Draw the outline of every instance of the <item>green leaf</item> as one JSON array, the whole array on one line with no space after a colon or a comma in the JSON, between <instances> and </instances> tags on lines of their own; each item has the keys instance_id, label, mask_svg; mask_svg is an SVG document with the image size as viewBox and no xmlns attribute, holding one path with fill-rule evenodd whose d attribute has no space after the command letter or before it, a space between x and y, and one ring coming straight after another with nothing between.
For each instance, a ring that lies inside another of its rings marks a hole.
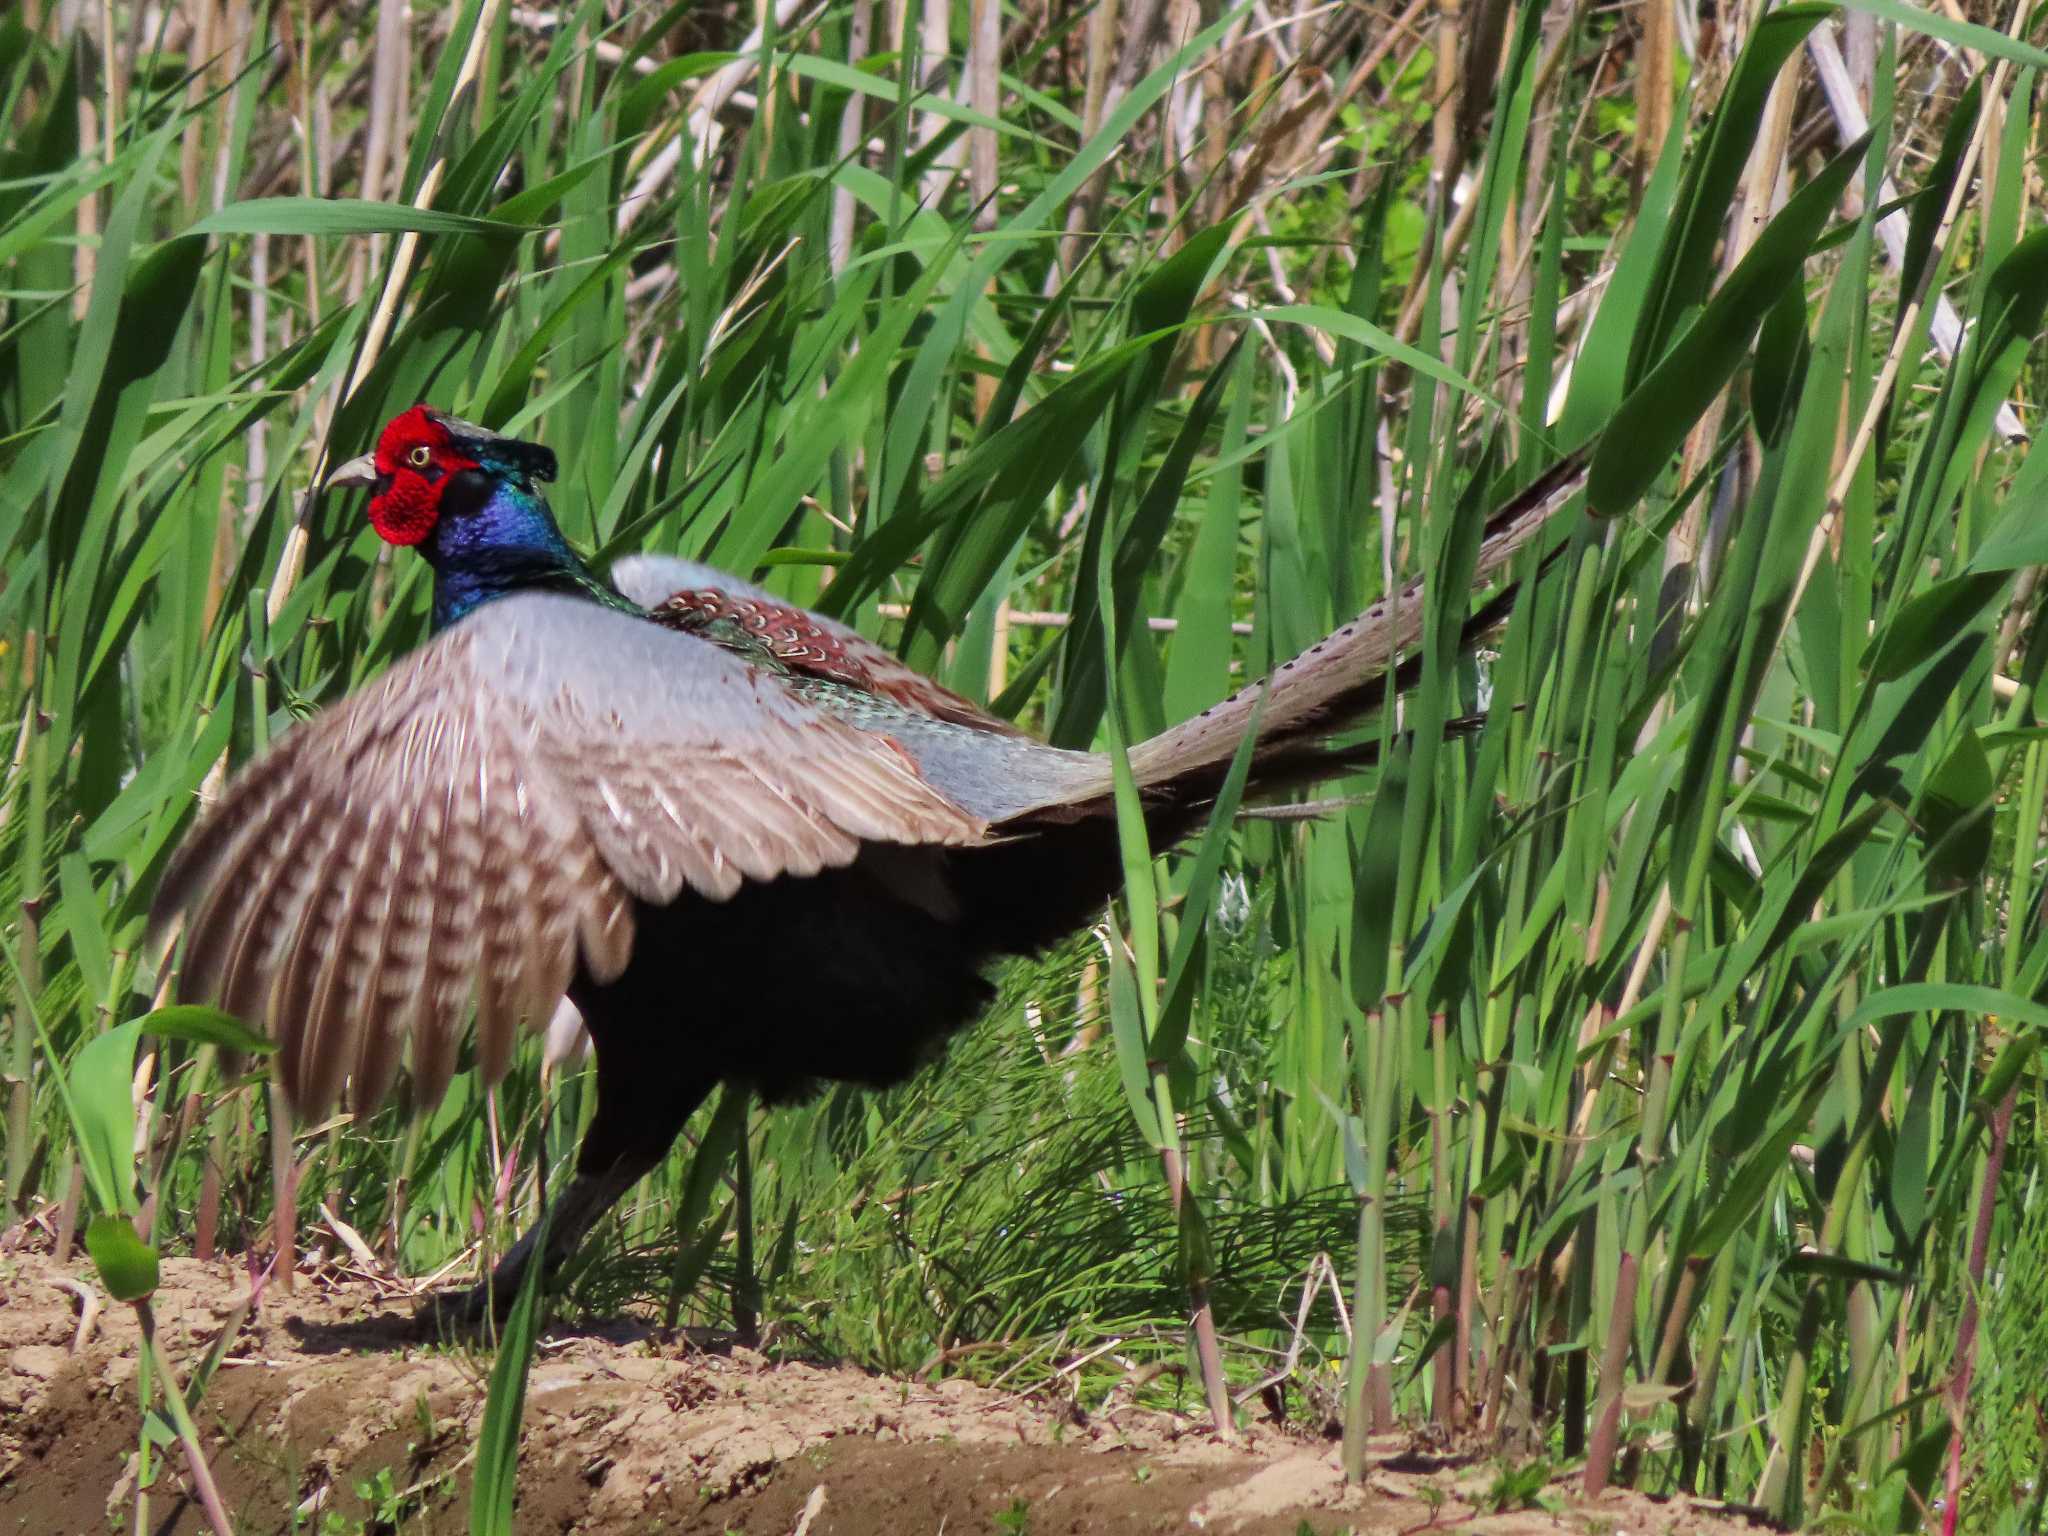
<instances>
[{"instance_id":1,"label":"green leaf","mask_svg":"<svg viewBox=\"0 0 2048 1536\"><path fill-rule=\"evenodd\" d=\"M202 1005L171 1005L151 1012L137 1022L143 1032L161 1037L211 1045L251 1055L266 1055L278 1050L276 1042L251 1030L237 1018L216 1008Z\"/></svg>"},{"instance_id":2,"label":"green leaf","mask_svg":"<svg viewBox=\"0 0 2048 1536\"><path fill-rule=\"evenodd\" d=\"M2048 1029L2048 1005L1995 987L1961 983L1926 982L1904 984L1880 990L1864 1000L1839 1030L1848 1036L1877 1019L1912 1013L1950 1011L1970 1016L1995 1018L2006 1025L2023 1024L2037 1030Z\"/></svg>"},{"instance_id":3,"label":"green leaf","mask_svg":"<svg viewBox=\"0 0 2048 1536\"><path fill-rule=\"evenodd\" d=\"M1992 853L1995 779L1985 750L1975 730L1965 729L1959 732L1954 746L1925 783L1921 803L1922 835L1928 850L1927 871L1932 883L1963 886L1981 879Z\"/></svg>"},{"instance_id":4,"label":"green leaf","mask_svg":"<svg viewBox=\"0 0 2048 1536\"><path fill-rule=\"evenodd\" d=\"M525 1266L519 1290L500 1336L478 1438L469 1527L474 1536L515 1536L513 1514L517 1488L518 1445L529 1378L539 1333L544 1265L537 1260ZM532 1233L535 1254L546 1253L547 1219L545 1212Z\"/></svg>"},{"instance_id":5,"label":"green leaf","mask_svg":"<svg viewBox=\"0 0 2048 1536\"><path fill-rule=\"evenodd\" d=\"M928 536L957 519L956 535L920 581L902 649L913 666L934 667L945 643L958 631L989 573L996 569L1079 451L1088 429L1144 353L1144 340L1112 348L1062 383L1035 407L974 447L925 492L919 512L897 516L863 538L829 590L824 608L843 613L885 581Z\"/></svg>"},{"instance_id":6,"label":"green leaf","mask_svg":"<svg viewBox=\"0 0 2048 1536\"><path fill-rule=\"evenodd\" d=\"M1981 75L1971 81L1949 110L1940 146L1913 202L1900 267L1900 293L1914 294L1933 254L1934 241L1965 152L1973 141L1975 129L1980 119L1983 81Z\"/></svg>"},{"instance_id":7,"label":"green leaf","mask_svg":"<svg viewBox=\"0 0 2048 1536\"><path fill-rule=\"evenodd\" d=\"M1909 1242L1916 1240L1926 1221L1931 1200L1928 1185L1929 1157L1941 1054L1931 1050L1924 1055L1895 1138L1890 1164L1890 1198Z\"/></svg>"},{"instance_id":8,"label":"green leaf","mask_svg":"<svg viewBox=\"0 0 2048 1536\"><path fill-rule=\"evenodd\" d=\"M1056 744L1086 745L1103 710L1106 666L1121 664L1129 643L1141 594L1172 524L1187 477L1227 391L1241 336L1203 385L1157 471L1128 515L1123 515L1123 497L1113 492L1097 496L1091 506L1070 620L1062 642L1064 664L1057 689L1057 708L1046 735ZM1112 409L1104 454L1105 474L1126 480L1135 469L1178 333L1222 251L1229 229L1216 225L1196 235L1133 295L1131 325L1138 334L1159 336ZM1124 640L1113 660L1102 650L1100 611L1094 599L1096 565L1110 561L1117 633Z\"/></svg>"},{"instance_id":9,"label":"green leaf","mask_svg":"<svg viewBox=\"0 0 2048 1536\"><path fill-rule=\"evenodd\" d=\"M2043 1044L2042 1021L2036 1020L2034 1031L2005 1043L1979 1086L1974 1102L1980 1113L1994 1113Z\"/></svg>"},{"instance_id":10,"label":"green leaf","mask_svg":"<svg viewBox=\"0 0 2048 1536\"><path fill-rule=\"evenodd\" d=\"M1645 333L1655 285L1661 281L1661 266L1685 160L1686 127L1682 116L1677 114L1642 194L1641 203L1593 318L1580 356L1573 366L1564 414L1558 425L1558 445L1568 450L1580 448L1611 421L1613 412L1633 380L1630 364L1634 338Z\"/></svg>"},{"instance_id":11,"label":"green leaf","mask_svg":"<svg viewBox=\"0 0 2048 1536\"><path fill-rule=\"evenodd\" d=\"M1801 393L1810 348L1806 331L1806 300L1800 284L1787 284L1759 328L1749 390L1751 406L1759 437L1766 443L1774 443L1793 418L1793 408Z\"/></svg>"},{"instance_id":12,"label":"green leaf","mask_svg":"<svg viewBox=\"0 0 2048 1536\"><path fill-rule=\"evenodd\" d=\"M1747 1224L1771 1187L1783 1176L1791 1146L1799 1137L1815 1096L1809 1092L1779 1115L1775 1128L1750 1154L1730 1178L1695 1233L1691 1249L1693 1257L1712 1258Z\"/></svg>"},{"instance_id":13,"label":"green leaf","mask_svg":"<svg viewBox=\"0 0 2048 1536\"><path fill-rule=\"evenodd\" d=\"M1658 362L1681 323L1704 302L1712 276L1720 234L1751 155L1770 93L1779 75L1815 26L1836 14L1831 6L1794 2L1757 17L1716 104L1703 140L1691 160L1658 252L1657 270L1630 346L1628 379L1633 386ZM1674 138L1682 132L1682 117L1673 127Z\"/></svg>"},{"instance_id":14,"label":"green leaf","mask_svg":"<svg viewBox=\"0 0 2048 1536\"><path fill-rule=\"evenodd\" d=\"M89 999L106 1000L112 991L113 964L103 912L104 900L95 888L85 858L75 852L64 855L59 870L62 911Z\"/></svg>"},{"instance_id":15,"label":"green leaf","mask_svg":"<svg viewBox=\"0 0 2048 1536\"><path fill-rule=\"evenodd\" d=\"M1885 682L1900 679L1930 660L1982 617L2011 579L2004 569L1985 572L1969 572L1944 580L1911 598L1873 643L1866 665L1873 681Z\"/></svg>"},{"instance_id":16,"label":"green leaf","mask_svg":"<svg viewBox=\"0 0 2048 1536\"><path fill-rule=\"evenodd\" d=\"M1404 343L1383 328L1343 310L1324 305L1298 304L1273 306L1247 312L1245 317L1307 326L1354 343L1365 350L1401 363L1415 372L1481 402L1503 417L1508 415L1507 407L1496 397L1431 354Z\"/></svg>"},{"instance_id":17,"label":"green leaf","mask_svg":"<svg viewBox=\"0 0 2048 1536\"><path fill-rule=\"evenodd\" d=\"M1146 1143L1155 1148L1165 1145L1165 1132L1153 1097L1151 1071L1146 1052L1147 1031L1130 962L1121 943L1110 945L1109 1008L1113 1048L1126 1103Z\"/></svg>"},{"instance_id":18,"label":"green leaf","mask_svg":"<svg viewBox=\"0 0 2048 1536\"><path fill-rule=\"evenodd\" d=\"M722 1091L712 1119L699 1138L689 1164L681 1195L671 1219L671 1227L682 1244L677 1265L668 1278L671 1298L684 1298L695 1289L722 1236L725 1220L706 1224L712 1200L733 1170L735 1156L747 1131L752 1098L750 1089L728 1084Z\"/></svg>"},{"instance_id":19,"label":"green leaf","mask_svg":"<svg viewBox=\"0 0 2048 1536\"><path fill-rule=\"evenodd\" d=\"M1987 27L1908 4L1903 0L1838 0L1843 6L1979 53L2037 69L2048 68L2048 53Z\"/></svg>"},{"instance_id":20,"label":"green leaf","mask_svg":"<svg viewBox=\"0 0 2048 1536\"><path fill-rule=\"evenodd\" d=\"M102 1213L93 1217L86 1230L85 1245L102 1282L113 1299L128 1303L144 1300L154 1292L159 1282L159 1262L157 1252L139 1237L127 1216Z\"/></svg>"},{"instance_id":21,"label":"green leaf","mask_svg":"<svg viewBox=\"0 0 2048 1536\"><path fill-rule=\"evenodd\" d=\"M2048 476L2048 450L2038 437L2029 445L2026 458L2015 480L2004 511L1970 561L1970 571L1987 572L2009 571L2048 563L2048 519L2039 516L2037 499Z\"/></svg>"},{"instance_id":22,"label":"green leaf","mask_svg":"<svg viewBox=\"0 0 2048 1536\"><path fill-rule=\"evenodd\" d=\"M1433 1322L1430 1332L1402 1380L1404 1387L1415 1381L1433 1357L1456 1338L1457 1318L1447 1314ZM1375 1349L1375 1364L1390 1363L1394 1351L1388 1351L1386 1360L1379 1359L1380 1351ZM1398 1331L1394 1342L1398 1343Z\"/></svg>"},{"instance_id":23,"label":"green leaf","mask_svg":"<svg viewBox=\"0 0 2048 1536\"><path fill-rule=\"evenodd\" d=\"M1588 504L1598 515L1614 517L1626 511L1647 491L1711 402L1740 367L1763 319L1800 280L1804 262L1870 144L1867 134L1838 155L1787 203L1678 341L1622 403L1594 453L1588 476Z\"/></svg>"},{"instance_id":24,"label":"green leaf","mask_svg":"<svg viewBox=\"0 0 2048 1536\"><path fill-rule=\"evenodd\" d=\"M1901 1286L1913 1283L1914 1277L1906 1271L1854 1259L1845 1255L1815 1252L1797 1252L1787 1257L1780 1267L1787 1273L1818 1273L1848 1280L1862 1280Z\"/></svg>"},{"instance_id":25,"label":"green leaf","mask_svg":"<svg viewBox=\"0 0 2048 1536\"><path fill-rule=\"evenodd\" d=\"M1162 1024L1147 1053L1152 1061L1176 1058L1184 1048L1191 1011L1185 1004L1193 971L1190 964L1214 906L1224 859L1230 844L1233 821L1247 781L1270 688L1262 690L1215 801L1184 891L1181 924L1168 965L1161 1007Z\"/></svg>"},{"instance_id":26,"label":"green leaf","mask_svg":"<svg viewBox=\"0 0 2048 1536\"><path fill-rule=\"evenodd\" d=\"M621 132L630 137L637 137L671 91L688 81L708 75L734 61L737 56L727 51L695 52L665 61L646 75L632 82L619 99L617 117ZM639 47L644 47L661 34L650 31Z\"/></svg>"},{"instance_id":27,"label":"green leaf","mask_svg":"<svg viewBox=\"0 0 2048 1536\"><path fill-rule=\"evenodd\" d=\"M518 239L544 226L518 224L395 203L346 198L279 196L228 204L196 221L184 232L189 235L231 235L342 236L390 233L465 234Z\"/></svg>"},{"instance_id":28,"label":"green leaf","mask_svg":"<svg viewBox=\"0 0 2048 1536\"><path fill-rule=\"evenodd\" d=\"M98 1209L109 1214L134 1211L134 1127L132 1085L136 1045L141 1027L137 1020L111 1028L90 1041L73 1057L67 1073L81 1160Z\"/></svg>"},{"instance_id":29,"label":"green leaf","mask_svg":"<svg viewBox=\"0 0 2048 1536\"><path fill-rule=\"evenodd\" d=\"M1925 1508L1931 1501L1933 1486L1946 1460L1953 1432L1952 1424L1947 1414L1932 1415L1934 1421L1921 1431L1885 1469L1884 1477L1903 1476L1914 1499L1914 1506Z\"/></svg>"},{"instance_id":30,"label":"green leaf","mask_svg":"<svg viewBox=\"0 0 2048 1536\"><path fill-rule=\"evenodd\" d=\"M1829 291L1792 421L1766 460L1767 472L1731 546L1693 649L1693 662L1704 684L1676 792L1670 881L1676 914L1689 921L1704 884L1729 791L1728 766L1777 660L1777 645L1789 615L1810 533L1822 514L1842 412L1845 361L1855 312L1851 285L1838 283Z\"/></svg>"}]
</instances>

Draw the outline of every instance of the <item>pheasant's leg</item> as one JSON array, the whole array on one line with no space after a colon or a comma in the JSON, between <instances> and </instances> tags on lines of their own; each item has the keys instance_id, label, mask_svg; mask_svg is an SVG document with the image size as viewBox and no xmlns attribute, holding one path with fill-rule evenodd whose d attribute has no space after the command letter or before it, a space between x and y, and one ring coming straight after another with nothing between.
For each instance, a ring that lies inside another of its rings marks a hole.
<instances>
[{"instance_id":1,"label":"pheasant's leg","mask_svg":"<svg viewBox=\"0 0 2048 1536\"><path fill-rule=\"evenodd\" d=\"M659 1154L641 1163L615 1163L594 1175L579 1170L550 1204L545 1222L535 1222L495 1266L487 1283L434 1300L435 1318L470 1325L481 1322L487 1311L502 1322L517 1297L529 1266L538 1258L542 1266L542 1285L547 1287L579 1249L584 1239L609 1208L661 1160ZM540 1251L540 1236L546 1230L545 1252Z\"/></svg>"},{"instance_id":2,"label":"pheasant's leg","mask_svg":"<svg viewBox=\"0 0 2048 1536\"><path fill-rule=\"evenodd\" d=\"M545 1223L536 1223L502 1258L486 1283L464 1292L445 1293L429 1300L423 1313L431 1323L451 1328L474 1327L490 1314L502 1321L513 1305L529 1266L539 1258L543 1286L554 1280L594 1226L628 1190L665 1158L679 1132L714 1084L712 1078L653 1070L634 1039L621 1039L598 1023L596 1010L585 1007L596 1047L598 1107L578 1154L576 1173L551 1203ZM545 1251L539 1238L545 1226Z\"/></svg>"}]
</instances>

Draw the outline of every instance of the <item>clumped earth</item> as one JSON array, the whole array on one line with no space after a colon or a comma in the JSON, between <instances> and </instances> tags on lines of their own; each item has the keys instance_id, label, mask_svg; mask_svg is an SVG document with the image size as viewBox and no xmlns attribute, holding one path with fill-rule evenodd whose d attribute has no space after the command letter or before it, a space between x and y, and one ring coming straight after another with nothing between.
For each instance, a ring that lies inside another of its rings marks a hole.
<instances>
[{"instance_id":1,"label":"clumped earth","mask_svg":"<svg viewBox=\"0 0 2048 1536\"><path fill-rule=\"evenodd\" d=\"M1400 1536L1453 1528L1483 1536L1712 1536L1747 1528L1733 1515L1701 1504L1616 1493L1588 1501L1566 1480L1532 1491L1538 1504L1497 1509L1497 1461L1427 1454L1402 1438L1379 1442L1367 1487L1346 1489L1333 1443L1263 1427L1226 1446L1196 1420L1132 1408L1077 1422L1070 1410L958 1380L898 1381L843 1368L769 1362L741 1348L718 1352L626 1319L605 1328L550 1332L533 1367L521 1454L517 1529L523 1533L687 1533L691 1536L909 1536L939 1532L1004 1536L1209 1530L1252 1536L1331 1536L1344 1531ZM302 1280L294 1294L266 1293L212 1379L198 1419L238 1533L455 1533L466 1529L469 1455L480 1423L488 1358L422 1341L402 1300L365 1281L313 1286ZM135 1529L136 1327L130 1308L107 1305L88 1339L77 1341L88 1271L24 1252L0 1258L0 1530L73 1535ZM178 1369L189 1373L231 1320L248 1283L233 1267L170 1259L154 1302L161 1335ZM145 1527L160 1536L206 1531L175 1448L159 1461Z\"/></svg>"}]
</instances>

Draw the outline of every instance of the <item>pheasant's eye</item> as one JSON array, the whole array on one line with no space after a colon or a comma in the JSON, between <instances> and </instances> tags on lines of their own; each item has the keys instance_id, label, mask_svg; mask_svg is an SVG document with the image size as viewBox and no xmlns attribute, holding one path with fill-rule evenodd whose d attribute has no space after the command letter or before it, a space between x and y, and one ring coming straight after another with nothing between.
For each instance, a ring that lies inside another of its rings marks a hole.
<instances>
[{"instance_id":1,"label":"pheasant's eye","mask_svg":"<svg viewBox=\"0 0 2048 1536\"><path fill-rule=\"evenodd\" d=\"M407 453L407 462L415 468L426 468L432 461L432 449L428 446L423 444L414 447Z\"/></svg>"}]
</instances>

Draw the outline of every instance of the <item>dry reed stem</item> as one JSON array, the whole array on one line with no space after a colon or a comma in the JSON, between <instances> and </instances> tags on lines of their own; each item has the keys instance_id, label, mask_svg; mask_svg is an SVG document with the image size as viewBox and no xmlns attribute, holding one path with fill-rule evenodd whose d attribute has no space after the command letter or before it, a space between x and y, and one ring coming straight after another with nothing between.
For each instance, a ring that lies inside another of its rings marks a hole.
<instances>
[{"instance_id":1,"label":"dry reed stem","mask_svg":"<svg viewBox=\"0 0 2048 1536\"><path fill-rule=\"evenodd\" d=\"M361 196L372 201L383 199L392 146L398 136L408 72L409 50L407 46L405 0L378 0L366 134L360 173ZM357 244L353 254L348 290L351 303L362 297L369 268L381 262L383 236L372 236L366 244Z\"/></svg>"},{"instance_id":2,"label":"dry reed stem","mask_svg":"<svg viewBox=\"0 0 2048 1536\"><path fill-rule=\"evenodd\" d=\"M1848 63L1835 41L1832 25L1824 23L1808 35L1806 46L1815 63L1819 83L1844 143L1853 142L1869 130L1869 121ZM1929 332L1929 340L1942 360L1952 362L1962 343L1962 320L1947 294L1936 294ZM1878 220L1877 233L1890 266L1902 268L1909 221L1904 210L1895 209ZM2001 402L1996 419L1996 430L2008 443L2024 440L2026 433L2010 400ZM1888 174L1882 179L1880 196L1888 204L1899 200L1898 188Z\"/></svg>"},{"instance_id":3,"label":"dry reed stem","mask_svg":"<svg viewBox=\"0 0 2048 1536\"><path fill-rule=\"evenodd\" d=\"M686 140L696 146L698 164L705 163L716 153L722 134L716 117L758 70L765 33L758 24L735 52L741 55L712 74L694 94L685 116L685 132L655 150L651 141L633 157L638 171L615 216L615 234L623 236L653 202L656 194L680 166ZM804 0L777 0L773 12L778 32L789 30L803 10Z\"/></svg>"},{"instance_id":4,"label":"dry reed stem","mask_svg":"<svg viewBox=\"0 0 2048 1536\"><path fill-rule=\"evenodd\" d=\"M1422 312L1429 267L1427 263L1420 263L1406 295L1394 331L1395 336L1406 345L1414 340ZM1470 234L1479 199L1469 196L1459 205L1443 238L1441 257L1447 268ZM1567 24L1547 47L1538 64L1535 93L1539 98L1548 91L1566 62L1566 46L1573 29ZM1573 0L1574 17L1580 17L1590 8L1591 0Z\"/></svg>"},{"instance_id":5,"label":"dry reed stem","mask_svg":"<svg viewBox=\"0 0 2048 1536\"><path fill-rule=\"evenodd\" d=\"M834 275L843 272L851 256L857 207L853 192L842 184L836 184L831 194L831 211L828 232L828 263ZM866 97L850 92L841 112L837 150L840 160L851 161L865 137ZM848 19L847 62L856 68L869 54L874 0L854 0Z\"/></svg>"},{"instance_id":6,"label":"dry reed stem","mask_svg":"<svg viewBox=\"0 0 2048 1536\"><path fill-rule=\"evenodd\" d=\"M1633 196L1639 200L1649 167L1654 165L1674 122L1675 82L1675 56L1678 44L1675 0L1643 0L1640 10L1642 34L1637 53L1638 69L1634 84L1637 115L1634 164L1631 169Z\"/></svg>"},{"instance_id":7,"label":"dry reed stem","mask_svg":"<svg viewBox=\"0 0 2048 1536\"><path fill-rule=\"evenodd\" d=\"M1902 306L1897 331L1856 432L1829 493L1827 506L1812 536L1795 587L1773 644L1780 648L1822 554L1828 546L1854 477L1870 447L1906 350L1918 328L1918 320L1937 262L1930 261L1921 275L1918 291ZM2010 71L2009 61L2000 60L1993 70L1984 95L1986 110L1981 111L1933 238L1931 250L1939 251L1946 243L1973 180L1969 168L1980 166L1990 120L1989 105L2003 94ZM2030 8L2016 0L2008 34L2017 37L2024 26Z\"/></svg>"},{"instance_id":8,"label":"dry reed stem","mask_svg":"<svg viewBox=\"0 0 2048 1536\"><path fill-rule=\"evenodd\" d=\"M420 238L416 230L401 233L376 307L341 394L342 404L351 400L381 356L417 254ZM301 503L275 570L266 601L267 620L274 624L302 572L309 536L310 513L331 455L323 434L309 490ZM476 78L488 40L506 0L483 0L450 98L452 110ZM410 206L428 210L447 172L448 155L439 152L424 175ZM308 294L318 290L314 275L309 273Z\"/></svg>"}]
</instances>

